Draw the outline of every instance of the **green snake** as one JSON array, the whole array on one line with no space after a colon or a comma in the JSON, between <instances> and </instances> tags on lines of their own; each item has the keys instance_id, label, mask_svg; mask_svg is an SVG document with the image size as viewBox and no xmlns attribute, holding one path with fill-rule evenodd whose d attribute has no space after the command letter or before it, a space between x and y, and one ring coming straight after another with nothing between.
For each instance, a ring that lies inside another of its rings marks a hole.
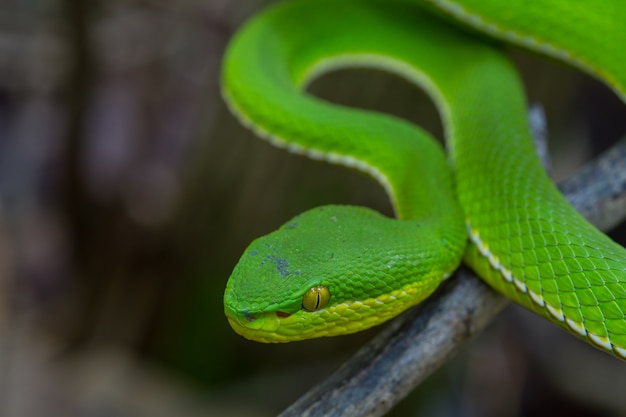
<instances>
[{"instance_id":1,"label":"green snake","mask_svg":"<svg viewBox=\"0 0 626 417\"><path fill-rule=\"evenodd\" d=\"M567 203L544 171L535 151L526 115L527 103L516 70L498 48L505 40L570 64L601 80L626 100L625 5L622 0L552 1L496 0L294 0L273 6L251 19L235 34L224 56L222 79L223 95L231 111L259 136L288 151L362 171L377 180L390 196L397 218L389 218L365 207L334 205L314 208L288 221L280 229L252 242L240 259L227 283L224 298L226 316L237 334L261 342L283 342L351 333L382 323L428 297L463 261L494 289L595 346L626 360L626 250L591 225ZM437 106L444 126L447 150L418 127L393 116L331 104L306 93L306 86L315 78L334 69L365 67L392 72L425 90Z\"/></svg>"}]
</instances>

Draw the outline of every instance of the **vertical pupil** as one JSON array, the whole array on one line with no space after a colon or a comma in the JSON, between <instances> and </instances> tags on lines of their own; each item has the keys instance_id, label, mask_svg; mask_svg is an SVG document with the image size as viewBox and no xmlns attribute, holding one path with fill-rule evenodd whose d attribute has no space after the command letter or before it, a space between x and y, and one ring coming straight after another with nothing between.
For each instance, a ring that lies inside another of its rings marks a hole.
<instances>
[{"instance_id":1,"label":"vertical pupil","mask_svg":"<svg viewBox=\"0 0 626 417\"><path fill-rule=\"evenodd\" d=\"M330 296L329 290L326 286L321 285L310 288L303 296L301 305L304 310L311 312L320 310L324 308L328 304Z\"/></svg>"}]
</instances>

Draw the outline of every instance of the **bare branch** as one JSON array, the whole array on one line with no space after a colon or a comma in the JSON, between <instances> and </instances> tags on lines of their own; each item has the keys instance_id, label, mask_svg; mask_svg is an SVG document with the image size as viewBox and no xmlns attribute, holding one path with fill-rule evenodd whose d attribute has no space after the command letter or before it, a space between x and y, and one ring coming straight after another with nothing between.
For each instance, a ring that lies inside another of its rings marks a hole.
<instances>
[{"instance_id":1,"label":"bare branch","mask_svg":"<svg viewBox=\"0 0 626 417\"><path fill-rule=\"evenodd\" d=\"M559 184L559 188L574 207L585 216L585 218L602 230L607 231L619 224L624 218L626 211L626 171L623 164L626 159L626 139L624 139L600 156L583 167L578 173Z\"/></svg>"}]
</instances>

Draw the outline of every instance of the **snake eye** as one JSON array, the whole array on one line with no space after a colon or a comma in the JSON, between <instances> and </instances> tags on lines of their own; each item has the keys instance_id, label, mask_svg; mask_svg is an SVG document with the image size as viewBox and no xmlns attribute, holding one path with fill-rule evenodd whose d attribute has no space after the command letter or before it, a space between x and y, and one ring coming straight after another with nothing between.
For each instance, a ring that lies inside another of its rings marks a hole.
<instances>
[{"instance_id":1,"label":"snake eye","mask_svg":"<svg viewBox=\"0 0 626 417\"><path fill-rule=\"evenodd\" d=\"M325 307L328 303L330 299L330 292L327 286L315 286L307 291L303 296L302 301L302 305L303 309L310 312L319 310Z\"/></svg>"}]
</instances>

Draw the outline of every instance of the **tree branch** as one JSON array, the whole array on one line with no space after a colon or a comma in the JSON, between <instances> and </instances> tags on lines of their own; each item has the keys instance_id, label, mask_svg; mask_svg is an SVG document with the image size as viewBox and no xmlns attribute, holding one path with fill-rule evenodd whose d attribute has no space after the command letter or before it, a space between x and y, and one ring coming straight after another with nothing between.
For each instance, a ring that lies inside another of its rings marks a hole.
<instances>
[{"instance_id":1,"label":"tree branch","mask_svg":"<svg viewBox=\"0 0 626 417\"><path fill-rule=\"evenodd\" d=\"M607 231L618 225L625 218L626 208L626 171L624 167L626 156L626 138L619 142L599 157L585 166L576 174L559 184L559 188L571 204L589 221L601 230Z\"/></svg>"}]
</instances>

